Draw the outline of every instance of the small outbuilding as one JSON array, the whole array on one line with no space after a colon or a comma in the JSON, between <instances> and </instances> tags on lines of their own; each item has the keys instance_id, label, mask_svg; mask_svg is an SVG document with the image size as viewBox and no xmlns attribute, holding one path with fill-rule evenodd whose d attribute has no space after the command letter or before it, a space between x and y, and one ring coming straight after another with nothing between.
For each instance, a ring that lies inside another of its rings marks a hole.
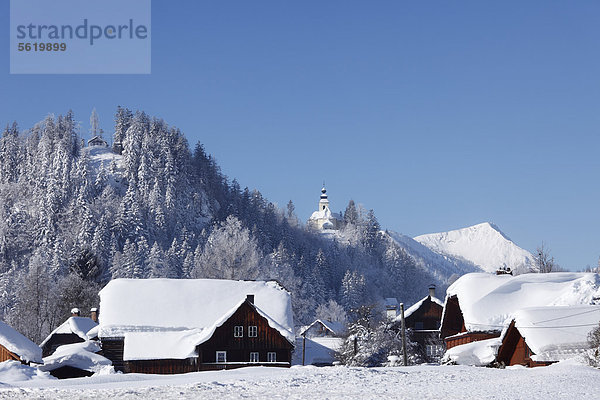
<instances>
[{"instance_id":1,"label":"small outbuilding","mask_svg":"<svg viewBox=\"0 0 600 400\"><path fill-rule=\"evenodd\" d=\"M53 376L60 379L82 377L90 376L99 371L103 368L111 365L111 361L104 357L98 354L101 350L99 342L93 341L87 341L76 343L59 346L53 354L43 359L43 365L38 367L40 370L49 372Z\"/></svg>"},{"instance_id":2,"label":"small outbuilding","mask_svg":"<svg viewBox=\"0 0 600 400\"><path fill-rule=\"evenodd\" d=\"M95 136L90 139L87 141L89 147L96 146L108 147L108 146L107 142L101 137L99 136Z\"/></svg>"},{"instance_id":3,"label":"small outbuilding","mask_svg":"<svg viewBox=\"0 0 600 400\"><path fill-rule=\"evenodd\" d=\"M23 364L36 363L42 363L42 352L41 348L16 330L0 320L0 362L10 360L14 360L22 362Z\"/></svg>"},{"instance_id":4,"label":"small outbuilding","mask_svg":"<svg viewBox=\"0 0 600 400\"><path fill-rule=\"evenodd\" d=\"M340 322L317 319L309 325L302 328L299 332L299 336L305 336L309 338L318 337L341 337L345 332L346 328L344 324Z\"/></svg>"},{"instance_id":5,"label":"small outbuilding","mask_svg":"<svg viewBox=\"0 0 600 400\"><path fill-rule=\"evenodd\" d=\"M600 306L565 306L561 307L546 307L528 308L517 311L509 325L504 330L501 336L502 341L496 358L498 362L504 365L523 365L529 367L543 366L585 354L590 347L587 339L589 333L600 324Z\"/></svg>"},{"instance_id":6,"label":"small outbuilding","mask_svg":"<svg viewBox=\"0 0 600 400\"><path fill-rule=\"evenodd\" d=\"M63 345L83 342L88 340L87 332L89 332L98 325L93 319L79 316L79 310L75 308L72 311L72 316L68 318L65 322L55 329L40 345L41 346L44 358L54 353L58 347Z\"/></svg>"}]
</instances>

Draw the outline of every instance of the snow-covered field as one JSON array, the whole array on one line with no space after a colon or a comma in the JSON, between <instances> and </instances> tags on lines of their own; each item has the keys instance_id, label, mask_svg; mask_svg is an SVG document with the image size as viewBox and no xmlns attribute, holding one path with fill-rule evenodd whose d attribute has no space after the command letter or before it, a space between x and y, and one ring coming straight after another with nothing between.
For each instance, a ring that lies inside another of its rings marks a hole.
<instances>
[{"instance_id":1,"label":"snow-covered field","mask_svg":"<svg viewBox=\"0 0 600 400\"><path fill-rule=\"evenodd\" d=\"M600 391L600 371L571 361L540 368L529 369L521 368L496 369L462 366L427 366L384 368L310 367L293 367L289 369L254 367L228 371L203 372L172 376L157 376L136 374L122 375L103 375L61 381L57 380L37 379L0 385L0 398L57 399L102 399L106 398L131 399L135 398L152 399L208 398L213 399L263 398L276 399L439 399L588 399L597 398Z\"/></svg>"}]
</instances>

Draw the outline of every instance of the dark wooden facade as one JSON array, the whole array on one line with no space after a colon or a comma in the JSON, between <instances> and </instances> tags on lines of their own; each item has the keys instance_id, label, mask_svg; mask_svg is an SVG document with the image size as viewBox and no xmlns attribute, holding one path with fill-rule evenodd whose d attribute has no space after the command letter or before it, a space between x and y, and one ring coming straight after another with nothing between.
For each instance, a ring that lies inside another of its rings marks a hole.
<instances>
[{"instance_id":1,"label":"dark wooden facade","mask_svg":"<svg viewBox=\"0 0 600 400\"><path fill-rule=\"evenodd\" d=\"M115 369L128 373L140 373L171 374L207 370L230 369L249 366L267 366L290 367L293 345L277 330L269 326L267 319L259 314L254 305L247 299L231 316L223 325L217 328L210 339L196 347L198 358L147 360L123 361L123 338L101 339L104 356L112 361ZM218 351L226 351L226 362L217 362L216 355ZM249 337L248 331L249 326L257 326L257 337ZM234 337L234 330L237 325L243 327L242 337ZM268 353L276 353L276 362L268 362ZM258 353L258 362L250 362L251 352Z\"/></svg>"},{"instance_id":2,"label":"dark wooden facade","mask_svg":"<svg viewBox=\"0 0 600 400\"><path fill-rule=\"evenodd\" d=\"M462 332L466 331L465 327L464 320L460 307L457 296L452 296L447 299L445 306L445 311L441 322L440 333L442 338L444 338L455 335Z\"/></svg>"},{"instance_id":3,"label":"dark wooden facade","mask_svg":"<svg viewBox=\"0 0 600 400\"><path fill-rule=\"evenodd\" d=\"M502 341L502 343L498 350L497 361L502 364L507 366L516 365L523 365L529 367L545 366L551 364L551 362L538 362L531 359L531 356L535 354L529 347L517 328L515 326L515 322L512 321Z\"/></svg>"},{"instance_id":4,"label":"dark wooden facade","mask_svg":"<svg viewBox=\"0 0 600 400\"><path fill-rule=\"evenodd\" d=\"M10 351L4 347L5 346L0 345L0 362L11 360L21 361L19 356Z\"/></svg>"},{"instance_id":5,"label":"dark wooden facade","mask_svg":"<svg viewBox=\"0 0 600 400\"><path fill-rule=\"evenodd\" d=\"M457 296L452 296L446 300L445 310L441 324L440 331L441 337L445 342L446 350L456 346L473 342L498 337L500 336L501 331L487 331L467 332L464 321L464 319Z\"/></svg>"},{"instance_id":6,"label":"dark wooden facade","mask_svg":"<svg viewBox=\"0 0 600 400\"><path fill-rule=\"evenodd\" d=\"M84 342L82 338L77 335L73 333L62 333L60 334L54 334L46 341L42 347L42 356L46 357L54 353L58 347L63 345Z\"/></svg>"},{"instance_id":7,"label":"dark wooden facade","mask_svg":"<svg viewBox=\"0 0 600 400\"><path fill-rule=\"evenodd\" d=\"M430 295L422 301L421 306L405 319L406 328L411 329L411 340L415 342L419 345L422 354L425 359L430 362L438 361L440 356L443 351L443 342L440 338L439 329L442 315L443 307L432 300Z\"/></svg>"},{"instance_id":8,"label":"dark wooden facade","mask_svg":"<svg viewBox=\"0 0 600 400\"><path fill-rule=\"evenodd\" d=\"M421 306L405 319L406 327L415 330L439 330L442 315L443 307L431 300L431 296L429 296L422 302Z\"/></svg>"}]
</instances>

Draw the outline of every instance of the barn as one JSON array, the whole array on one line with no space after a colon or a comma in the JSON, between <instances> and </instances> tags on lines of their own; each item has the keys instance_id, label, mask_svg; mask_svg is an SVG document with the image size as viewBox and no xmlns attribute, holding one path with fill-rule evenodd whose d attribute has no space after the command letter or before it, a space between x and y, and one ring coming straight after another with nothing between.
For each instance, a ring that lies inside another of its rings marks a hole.
<instances>
[{"instance_id":1,"label":"barn","mask_svg":"<svg viewBox=\"0 0 600 400\"><path fill-rule=\"evenodd\" d=\"M42 363L42 353L41 348L16 330L0 320L0 362L11 360L19 361L25 364L34 363Z\"/></svg>"},{"instance_id":2,"label":"barn","mask_svg":"<svg viewBox=\"0 0 600 400\"><path fill-rule=\"evenodd\" d=\"M477 341L499 337L509 318L519 309L531 307L589 305L594 303L594 299L600 296L600 275L592 273L561 273L511 275L495 275L483 273L475 273L464 275L448 288L442 318L440 333L446 344L447 349Z\"/></svg>"},{"instance_id":3,"label":"barn","mask_svg":"<svg viewBox=\"0 0 600 400\"><path fill-rule=\"evenodd\" d=\"M504 330L501 336L501 344L498 350L497 361L503 365L522 365L530 367L547 365L584 354L590 347L587 339L588 335L600 322L600 306L572 306L568 307L545 307L527 308L517 311L509 325Z\"/></svg>"},{"instance_id":4,"label":"barn","mask_svg":"<svg viewBox=\"0 0 600 400\"><path fill-rule=\"evenodd\" d=\"M118 279L110 282L100 292L102 314L100 314L98 335L102 345L103 355L112 361L116 370L127 372L170 374L204 370L228 369L246 366L268 366L289 367L294 343L293 324L290 294L276 282L197 279L184 280L174 279Z\"/></svg>"},{"instance_id":5,"label":"barn","mask_svg":"<svg viewBox=\"0 0 600 400\"><path fill-rule=\"evenodd\" d=\"M98 325L93 319L79 316L79 310L75 308L72 311L72 316L68 318L65 322L55 329L40 345L41 346L44 358L54 353L58 347L63 345L83 342L88 340L87 333Z\"/></svg>"}]
</instances>

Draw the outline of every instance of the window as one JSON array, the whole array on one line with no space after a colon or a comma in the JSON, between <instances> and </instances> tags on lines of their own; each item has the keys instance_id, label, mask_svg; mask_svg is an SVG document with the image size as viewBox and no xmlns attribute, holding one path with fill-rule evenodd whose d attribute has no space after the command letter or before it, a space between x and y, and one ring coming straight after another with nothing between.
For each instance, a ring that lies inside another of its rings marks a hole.
<instances>
[{"instance_id":1,"label":"window","mask_svg":"<svg viewBox=\"0 0 600 400\"><path fill-rule=\"evenodd\" d=\"M267 361L270 362L276 362L276 352L268 352L267 355Z\"/></svg>"},{"instance_id":2,"label":"window","mask_svg":"<svg viewBox=\"0 0 600 400\"><path fill-rule=\"evenodd\" d=\"M226 351L217 351L216 354L216 362L219 363L226 363Z\"/></svg>"},{"instance_id":3,"label":"window","mask_svg":"<svg viewBox=\"0 0 600 400\"><path fill-rule=\"evenodd\" d=\"M250 361L251 363L255 363L259 362L259 353L257 352L250 352Z\"/></svg>"},{"instance_id":4,"label":"window","mask_svg":"<svg viewBox=\"0 0 600 400\"><path fill-rule=\"evenodd\" d=\"M248 329L248 337L257 337L257 326L249 326Z\"/></svg>"},{"instance_id":5,"label":"window","mask_svg":"<svg viewBox=\"0 0 600 400\"><path fill-rule=\"evenodd\" d=\"M243 337L243 326L234 326L234 337Z\"/></svg>"},{"instance_id":6,"label":"window","mask_svg":"<svg viewBox=\"0 0 600 400\"><path fill-rule=\"evenodd\" d=\"M429 357L438 357L442 355L443 353L443 346L441 345L426 345L426 355Z\"/></svg>"}]
</instances>

